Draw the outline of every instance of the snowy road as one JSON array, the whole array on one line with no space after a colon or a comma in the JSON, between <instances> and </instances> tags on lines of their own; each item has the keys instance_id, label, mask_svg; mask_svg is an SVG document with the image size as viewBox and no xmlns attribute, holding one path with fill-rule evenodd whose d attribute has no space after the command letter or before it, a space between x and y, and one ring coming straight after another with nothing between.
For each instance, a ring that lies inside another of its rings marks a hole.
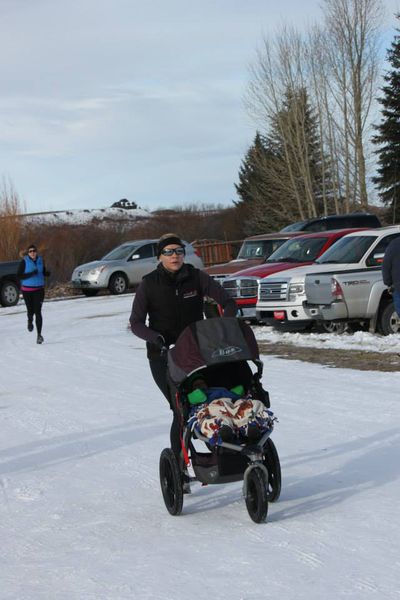
<instances>
[{"instance_id":1,"label":"snowy road","mask_svg":"<svg viewBox=\"0 0 400 600\"><path fill-rule=\"evenodd\" d=\"M104 297L44 304L44 344L39 347L27 329L22 305L0 311L1 353L0 406L1 431L0 446L0 600L184 600L188 598L222 600L278 600L400 599L400 524L396 509L400 504L400 373L383 373L333 369L265 356L264 385L270 391L273 409L280 420L273 435L282 462L283 484L281 499L270 506L268 523L258 526L249 519L241 493L241 484L201 487L195 484L192 496L186 497L182 516L173 518L166 512L158 485L158 454L168 443L170 413L150 377L143 344L126 328L132 297Z\"/></svg>"}]
</instances>

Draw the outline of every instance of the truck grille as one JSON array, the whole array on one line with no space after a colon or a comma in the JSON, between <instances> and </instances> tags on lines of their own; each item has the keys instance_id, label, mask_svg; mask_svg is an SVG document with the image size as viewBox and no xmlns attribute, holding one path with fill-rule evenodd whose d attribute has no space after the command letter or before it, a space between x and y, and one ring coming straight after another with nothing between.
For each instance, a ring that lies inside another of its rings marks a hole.
<instances>
[{"instance_id":1,"label":"truck grille","mask_svg":"<svg viewBox=\"0 0 400 600\"><path fill-rule=\"evenodd\" d=\"M255 278L239 278L237 279L227 279L222 282L223 287L231 297L236 298L248 298L257 297L258 289L258 280Z\"/></svg>"},{"instance_id":2,"label":"truck grille","mask_svg":"<svg viewBox=\"0 0 400 600\"><path fill-rule=\"evenodd\" d=\"M259 300L267 302L273 302L277 300L287 300L288 283L285 281L277 281L273 282L260 282L260 291Z\"/></svg>"}]
</instances>

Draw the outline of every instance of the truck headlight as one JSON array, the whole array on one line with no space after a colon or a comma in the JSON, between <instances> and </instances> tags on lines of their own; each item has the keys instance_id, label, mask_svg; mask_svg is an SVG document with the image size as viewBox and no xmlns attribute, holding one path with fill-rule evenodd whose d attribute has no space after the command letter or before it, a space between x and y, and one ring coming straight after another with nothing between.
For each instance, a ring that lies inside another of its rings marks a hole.
<instances>
[{"instance_id":1,"label":"truck headlight","mask_svg":"<svg viewBox=\"0 0 400 600\"><path fill-rule=\"evenodd\" d=\"M297 296L301 296L305 294L305 291L304 284L298 283L300 284L290 284L289 289L289 301L295 301Z\"/></svg>"}]
</instances>

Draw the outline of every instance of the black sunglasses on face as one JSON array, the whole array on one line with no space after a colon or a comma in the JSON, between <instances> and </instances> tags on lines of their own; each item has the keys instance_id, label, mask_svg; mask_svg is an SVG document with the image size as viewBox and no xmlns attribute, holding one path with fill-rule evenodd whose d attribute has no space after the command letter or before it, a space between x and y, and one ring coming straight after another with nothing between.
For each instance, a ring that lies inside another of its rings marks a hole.
<instances>
[{"instance_id":1,"label":"black sunglasses on face","mask_svg":"<svg viewBox=\"0 0 400 600\"><path fill-rule=\"evenodd\" d=\"M35 249L32 249L28 250L28 253L37 253L37 250Z\"/></svg>"},{"instance_id":2,"label":"black sunglasses on face","mask_svg":"<svg viewBox=\"0 0 400 600\"><path fill-rule=\"evenodd\" d=\"M180 247L172 249L165 249L161 251L161 254L165 256L170 257L175 253L177 256L181 256L185 254L185 252L184 248Z\"/></svg>"}]
</instances>

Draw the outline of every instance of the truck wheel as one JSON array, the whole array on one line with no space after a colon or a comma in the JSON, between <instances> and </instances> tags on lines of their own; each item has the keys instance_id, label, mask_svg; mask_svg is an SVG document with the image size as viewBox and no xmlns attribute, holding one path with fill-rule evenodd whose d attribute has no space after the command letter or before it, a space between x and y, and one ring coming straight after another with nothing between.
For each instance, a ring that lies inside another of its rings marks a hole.
<instances>
[{"instance_id":1,"label":"truck wheel","mask_svg":"<svg viewBox=\"0 0 400 600\"><path fill-rule=\"evenodd\" d=\"M343 322L325 321L321 321L316 324L315 328L317 332L322 333L334 333L340 335L348 331L348 324Z\"/></svg>"},{"instance_id":2,"label":"truck wheel","mask_svg":"<svg viewBox=\"0 0 400 600\"><path fill-rule=\"evenodd\" d=\"M400 331L400 319L395 310L393 302L389 302L383 310L380 316L378 323L378 329L381 334L386 335L397 333Z\"/></svg>"},{"instance_id":3,"label":"truck wheel","mask_svg":"<svg viewBox=\"0 0 400 600\"><path fill-rule=\"evenodd\" d=\"M115 273L111 276L108 287L111 294L116 295L122 294L126 291L128 286L126 276L122 273Z\"/></svg>"},{"instance_id":4,"label":"truck wheel","mask_svg":"<svg viewBox=\"0 0 400 600\"><path fill-rule=\"evenodd\" d=\"M11 281L7 281L2 284L0 292L0 304L5 307L13 306L17 304L19 299L19 289L16 283Z\"/></svg>"}]
</instances>

